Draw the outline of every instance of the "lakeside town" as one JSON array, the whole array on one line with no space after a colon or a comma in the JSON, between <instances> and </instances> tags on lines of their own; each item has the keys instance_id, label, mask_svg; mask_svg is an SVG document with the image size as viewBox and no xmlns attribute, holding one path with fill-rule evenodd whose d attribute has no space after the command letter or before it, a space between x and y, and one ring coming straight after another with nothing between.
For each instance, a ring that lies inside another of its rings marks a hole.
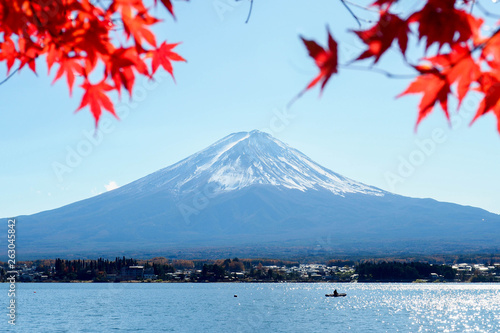
<instances>
[{"instance_id":1,"label":"lakeside town","mask_svg":"<svg viewBox=\"0 0 500 333\"><path fill-rule=\"evenodd\" d=\"M169 260L165 258L154 258L150 260L127 259L123 257L112 261L103 259L93 260L62 260L62 259L21 262L16 265L17 282L500 282L500 263L493 262L482 263L433 264L418 262L355 262L347 260L334 260L324 263L313 263L301 264L289 261L265 259L230 259L210 261L204 260ZM0 263L0 281L5 282L8 276L7 263Z\"/></svg>"}]
</instances>

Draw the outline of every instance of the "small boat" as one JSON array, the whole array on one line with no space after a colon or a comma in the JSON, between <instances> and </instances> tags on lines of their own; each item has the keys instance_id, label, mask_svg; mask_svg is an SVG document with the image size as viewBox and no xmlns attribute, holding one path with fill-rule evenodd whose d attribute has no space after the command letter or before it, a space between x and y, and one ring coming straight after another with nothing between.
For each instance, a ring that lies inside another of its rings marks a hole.
<instances>
[{"instance_id":1,"label":"small boat","mask_svg":"<svg viewBox=\"0 0 500 333\"><path fill-rule=\"evenodd\" d=\"M339 293L335 294L325 294L326 297L345 297L346 295L346 293Z\"/></svg>"}]
</instances>

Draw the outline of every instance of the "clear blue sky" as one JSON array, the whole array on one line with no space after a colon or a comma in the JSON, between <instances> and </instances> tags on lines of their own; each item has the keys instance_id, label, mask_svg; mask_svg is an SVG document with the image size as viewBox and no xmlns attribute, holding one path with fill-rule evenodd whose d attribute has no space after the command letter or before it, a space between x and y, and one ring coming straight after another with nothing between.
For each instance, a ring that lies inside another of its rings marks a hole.
<instances>
[{"instance_id":1,"label":"clear blue sky","mask_svg":"<svg viewBox=\"0 0 500 333\"><path fill-rule=\"evenodd\" d=\"M359 54L362 46L346 29L356 28L356 23L337 1L256 1L249 24L244 24L249 8L249 1L220 0L210 1L193 0L189 2L176 1L177 22L162 14L166 21L155 28L158 39L182 43L176 50L189 61L175 64L176 84L161 72L156 85L139 80L133 101L126 98L116 106L123 120L105 116L110 128L102 137L93 137L94 123L88 109L74 115L80 100L79 89L70 99L65 82L61 81L52 86L43 62L38 63L39 77L26 70L0 86L1 113L0 130L0 217L28 214L59 207L107 191L106 185L123 185L176 162L233 132L266 129L277 138L298 149L319 163L343 175L398 194L414 197L430 197L438 200L480 207L500 214L500 136L496 129L496 119L490 114L469 127L478 98L465 101L461 115L454 115L454 128L449 128L441 111L435 112L414 132L419 96L394 99L410 81L391 79L371 72L344 70L330 81L321 99L318 88L308 93L286 112L285 106L316 74L316 69L298 37L303 36L325 42L327 24L341 45L340 54L343 63ZM71 162L70 172L57 175L53 165L67 164L68 150L85 150L86 157ZM398 65L400 58L394 53L383 57L382 66L396 73L405 73L407 69ZM277 113L289 115L284 124L276 122ZM430 140L434 140L433 146L419 147ZM0 75L5 78L4 63Z\"/></svg>"}]
</instances>

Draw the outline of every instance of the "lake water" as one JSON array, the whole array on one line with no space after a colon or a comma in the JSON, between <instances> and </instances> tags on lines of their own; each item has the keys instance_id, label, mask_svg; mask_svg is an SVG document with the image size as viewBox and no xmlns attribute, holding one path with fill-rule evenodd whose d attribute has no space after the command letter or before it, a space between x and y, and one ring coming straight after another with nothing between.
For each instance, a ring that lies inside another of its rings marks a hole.
<instances>
[{"instance_id":1,"label":"lake water","mask_svg":"<svg viewBox=\"0 0 500 333\"><path fill-rule=\"evenodd\" d=\"M200 284L157 284L135 283L107 284L77 283L72 284L52 283L43 284L17 283L17 317L15 329L7 324L7 284L1 284L0 304L2 308L0 331L15 332L399 332L500 332L500 284L353 284L295 283L261 284L226 283ZM348 294L346 298L326 298L324 293L330 293L335 289Z\"/></svg>"}]
</instances>

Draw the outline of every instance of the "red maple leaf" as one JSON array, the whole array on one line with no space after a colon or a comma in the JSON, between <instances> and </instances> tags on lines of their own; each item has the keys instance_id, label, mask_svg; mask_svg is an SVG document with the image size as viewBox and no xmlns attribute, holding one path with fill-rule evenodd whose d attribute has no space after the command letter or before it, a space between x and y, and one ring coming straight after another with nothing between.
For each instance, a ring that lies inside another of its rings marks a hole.
<instances>
[{"instance_id":1,"label":"red maple leaf","mask_svg":"<svg viewBox=\"0 0 500 333\"><path fill-rule=\"evenodd\" d=\"M23 68L27 64L30 69L36 74L36 64L35 60L42 52L43 48L39 45L28 38L19 38L18 43L19 51L17 56L20 61L19 70Z\"/></svg>"},{"instance_id":2,"label":"red maple leaf","mask_svg":"<svg viewBox=\"0 0 500 333\"><path fill-rule=\"evenodd\" d=\"M424 69L416 67L416 69L425 74L419 76L410 84L406 90L397 96L397 98L407 94L417 94L422 93L423 95L419 105L419 113L416 125L416 128L422 120L430 113L431 113L436 103L439 103L449 121L449 114L447 104L448 94L451 94L450 85L440 72L435 69Z\"/></svg>"},{"instance_id":3,"label":"red maple leaf","mask_svg":"<svg viewBox=\"0 0 500 333\"><path fill-rule=\"evenodd\" d=\"M156 39L154 34L146 26L152 25L160 21L154 17L150 16L147 12L141 12L133 15L129 7L122 7L122 19L124 24L124 28L128 38L132 35L136 43L140 47L142 44L142 40L144 39L152 46L156 47Z\"/></svg>"},{"instance_id":4,"label":"red maple leaf","mask_svg":"<svg viewBox=\"0 0 500 333\"><path fill-rule=\"evenodd\" d=\"M171 51L180 43L168 44L164 41L160 46L160 47L153 51L151 51L150 55L153 59L152 60L152 73L154 74L160 65L169 73L173 76L173 69L171 61L187 61L176 53Z\"/></svg>"},{"instance_id":5,"label":"red maple leaf","mask_svg":"<svg viewBox=\"0 0 500 333\"><path fill-rule=\"evenodd\" d=\"M139 12L146 12L147 10L142 1L134 0L114 0L111 4L108 9L108 12L113 12L119 10L119 8L126 8L126 10L130 10L132 8ZM155 3L156 5L156 0Z\"/></svg>"},{"instance_id":6,"label":"red maple leaf","mask_svg":"<svg viewBox=\"0 0 500 333\"><path fill-rule=\"evenodd\" d=\"M93 85L86 79L84 83L81 86L85 91L80 105L75 112L77 112L83 108L88 105L95 119L96 127L101 116L103 108L109 112L118 119L118 117L115 112L113 104L105 92L115 89L104 81L104 80L97 84Z\"/></svg>"},{"instance_id":7,"label":"red maple leaf","mask_svg":"<svg viewBox=\"0 0 500 333\"><path fill-rule=\"evenodd\" d=\"M0 43L0 61L4 61L5 59L7 66L7 75L8 75L18 56L18 52L17 51L14 43L10 38L6 38L4 42Z\"/></svg>"},{"instance_id":8,"label":"red maple leaf","mask_svg":"<svg viewBox=\"0 0 500 333\"><path fill-rule=\"evenodd\" d=\"M483 74L478 81L480 84L480 91L484 92L484 97L480 104L476 114L471 123L471 124L475 122L478 118L491 111L496 115L498 124L497 127L500 134L500 73L489 72Z\"/></svg>"},{"instance_id":9,"label":"red maple leaf","mask_svg":"<svg viewBox=\"0 0 500 333\"><path fill-rule=\"evenodd\" d=\"M470 48L465 45L456 45L448 54L441 54L434 57L427 58L435 67L439 66L441 74L445 75L450 85L456 82L457 84L457 89L459 104L464 99L469 90L470 85L480 77L481 73L480 67L476 61L472 56Z\"/></svg>"},{"instance_id":10,"label":"red maple leaf","mask_svg":"<svg viewBox=\"0 0 500 333\"><path fill-rule=\"evenodd\" d=\"M60 48L58 48L53 44L51 44L48 48L46 60L47 61L48 73L50 73L51 69L54 64L54 63L58 62L62 54L62 52Z\"/></svg>"},{"instance_id":11,"label":"red maple leaf","mask_svg":"<svg viewBox=\"0 0 500 333\"><path fill-rule=\"evenodd\" d=\"M100 56L109 54L114 47L110 41L110 38L108 34L112 29L112 25L103 25L103 22L94 19L94 20L79 22L75 23L61 39L64 44L70 46L75 49L77 49L85 53L86 57L86 70L88 74L94 69Z\"/></svg>"},{"instance_id":12,"label":"red maple leaf","mask_svg":"<svg viewBox=\"0 0 500 333\"><path fill-rule=\"evenodd\" d=\"M317 77L312 80L305 89L305 91L315 86L318 82L322 81L321 88L321 93L330 78L333 74L337 73L338 61L337 43L331 36L330 32L328 32L328 48L324 48L317 44L315 41L307 40L301 37L308 51L310 56L314 59L316 64L320 70L320 72Z\"/></svg>"},{"instance_id":13,"label":"red maple leaf","mask_svg":"<svg viewBox=\"0 0 500 333\"><path fill-rule=\"evenodd\" d=\"M496 32L491 38L484 40L484 46L481 53L481 59L487 61L491 68L500 68L500 33Z\"/></svg>"},{"instance_id":14,"label":"red maple leaf","mask_svg":"<svg viewBox=\"0 0 500 333\"><path fill-rule=\"evenodd\" d=\"M399 0L378 0L376 1L369 6L376 6L380 8L384 7L385 6L389 7L394 3L398 1Z\"/></svg>"},{"instance_id":15,"label":"red maple leaf","mask_svg":"<svg viewBox=\"0 0 500 333\"><path fill-rule=\"evenodd\" d=\"M66 73L66 76L70 94L70 97L72 94L72 90L74 83L75 77L75 73L80 75L84 75L84 70L81 64L81 60L77 58L71 58L65 57L59 60L59 64L60 66L52 83L54 83L61 78L64 73Z\"/></svg>"},{"instance_id":16,"label":"red maple leaf","mask_svg":"<svg viewBox=\"0 0 500 333\"><path fill-rule=\"evenodd\" d=\"M145 76L150 76L146 65L139 55L136 48L132 47L126 48L122 47L114 51L106 61L106 75L109 75L114 82L118 93L121 94L121 87L124 86L131 96L135 79L134 68L141 74Z\"/></svg>"},{"instance_id":17,"label":"red maple leaf","mask_svg":"<svg viewBox=\"0 0 500 333\"><path fill-rule=\"evenodd\" d=\"M0 62L7 64L7 75L16 64L19 71L28 66L31 70L36 71L36 60L45 55L49 74L55 64L59 64L53 83L66 76L70 96L79 74L84 92L78 111L88 106L96 121L96 126L104 109L116 116L111 100L107 97L114 89L120 94L122 86L131 94L137 74L151 78L151 71L144 61L151 52L157 52L154 67L162 66L172 73L172 67L169 61L179 61L184 59L170 50L174 47L165 43L158 47L155 36L150 27L159 21L145 5L143 0L115 0L105 1L79 0L0 0ZM161 0L166 9L174 16L172 0ZM122 47L121 36L125 36L127 40L126 48ZM91 84L88 78L95 78L99 84ZM143 44L151 44L153 51L148 50Z\"/></svg>"},{"instance_id":18,"label":"red maple leaf","mask_svg":"<svg viewBox=\"0 0 500 333\"><path fill-rule=\"evenodd\" d=\"M409 29L406 22L399 17L386 11L381 11L380 18L376 25L367 30L361 31L353 31L364 43L368 45L368 49L357 58L359 60L371 57L375 57L375 64L379 60L382 54L387 51L392 44L394 40L397 40L402 53L405 54L408 42L408 35Z\"/></svg>"},{"instance_id":19,"label":"red maple leaf","mask_svg":"<svg viewBox=\"0 0 500 333\"><path fill-rule=\"evenodd\" d=\"M161 1L166 8L174 18L175 20L175 15L173 10L173 6L170 0L161 0ZM157 0L155 0L155 5L157 2Z\"/></svg>"},{"instance_id":20,"label":"red maple leaf","mask_svg":"<svg viewBox=\"0 0 500 333\"><path fill-rule=\"evenodd\" d=\"M453 44L467 41L473 34L473 28L470 21L475 19L466 12L455 8L455 0L428 0L422 10L411 15L408 20L409 23L418 23L419 40L426 37L426 50L433 44L438 43L440 49L445 44Z\"/></svg>"}]
</instances>

